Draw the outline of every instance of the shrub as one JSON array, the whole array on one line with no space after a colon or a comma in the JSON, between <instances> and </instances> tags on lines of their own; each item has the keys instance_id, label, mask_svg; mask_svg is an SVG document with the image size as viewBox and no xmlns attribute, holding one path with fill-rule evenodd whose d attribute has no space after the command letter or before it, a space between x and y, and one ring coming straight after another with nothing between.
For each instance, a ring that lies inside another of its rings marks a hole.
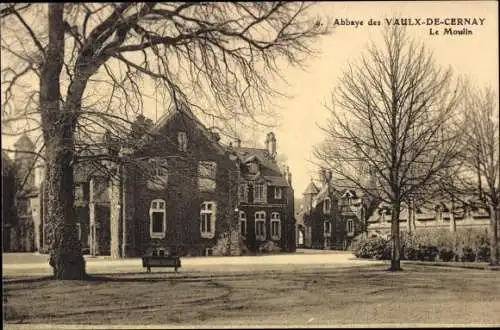
<instances>
[{"instance_id":1,"label":"shrub","mask_svg":"<svg viewBox=\"0 0 500 330\"><path fill-rule=\"evenodd\" d=\"M476 254L473 248L469 246L463 246L462 249L461 261L466 262L474 262L476 257Z\"/></svg>"},{"instance_id":2,"label":"shrub","mask_svg":"<svg viewBox=\"0 0 500 330\"><path fill-rule=\"evenodd\" d=\"M361 258L374 258L379 260L383 260L390 259L391 255L391 250L390 241L385 239L381 237L367 237L359 236L354 239L351 245L351 250L356 257Z\"/></svg>"},{"instance_id":3,"label":"shrub","mask_svg":"<svg viewBox=\"0 0 500 330\"><path fill-rule=\"evenodd\" d=\"M440 247L439 249L439 253L438 254L441 261L447 262L452 261L455 255L453 248L447 247Z\"/></svg>"},{"instance_id":4,"label":"shrub","mask_svg":"<svg viewBox=\"0 0 500 330\"><path fill-rule=\"evenodd\" d=\"M488 262L490 259L490 246L487 244L482 244L477 248L476 253L476 261L481 262Z\"/></svg>"},{"instance_id":5,"label":"shrub","mask_svg":"<svg viewBox=\"0 0 500 330\"><path fill-rule=\"evenodd\" d=\"M278 246L272 241L266 241L265 243L260 246L262 252L265 253L277 253L281 252L281 248Z\"/></svg>"}]
</instances>

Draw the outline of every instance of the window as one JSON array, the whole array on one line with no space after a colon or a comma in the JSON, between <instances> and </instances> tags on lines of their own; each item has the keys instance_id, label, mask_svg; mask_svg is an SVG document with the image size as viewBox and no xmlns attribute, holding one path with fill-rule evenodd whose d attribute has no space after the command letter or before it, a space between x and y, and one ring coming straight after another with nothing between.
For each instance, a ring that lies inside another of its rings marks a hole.
<instances>
[{"instance_id":1,"label":"window","mask_svg":"<svg viewBox=\"0 0 500 330\"><path fill-rule=\"evenodd\" d=\"M266 227L265 229L266 214L264 211L260 211L255 213L255 234L256 240L264 241L266 238Z\"/></svg>"},{"instance_id":2,"label":"window","mask_svg":"<svg viewBox=\"0 0 500 330\"><path fill-rule=\"evenodd\" d=\"M331 234L331 223L329 221L325 221L324 224L324 236L330 236Z\"/></svg>"},{"instance_id":3,"label":"window","mask_svg":"<svg viewBox=\"0 0 500 330\"><path fill-rule=\"evenodd\" d=\"M74 190L75 200L75 204L82 204L84 201L84 193L83 184L79 183L80 184L75 184Z\"/></svg>"},{"instance_id":4,"label":"window","mask_svg":"<svg viewBox=\"0 0 500 330\"><path fill-rule=\"evenodd\" d=\"M244 239L246 236L247 230L246 213L242 211L241 210L239 214L240 224L241 235Z\"/></svg>"},{"instance_id":5,"label":"window","mask_svg":"<svg viewBox=\"0 0 500 330\"><path fill-rule=\"evenodd\" d=\"M325 214L329 214L331 209L331 202L330 198L326 198L324 201L323 206L323 213Z\"/></svg>"},{"instance_id":6,"label":"window","mask_svg":"<svg viewBox=\"0 0 500 330\"><path fill-rule=\"evenodd\" d=\"M186 132L178 132L178 150L181 151L185 152L187 149L187 144L188 142Z\"/></svg>"},{"instance_id":7,"label":"window","mask_svg":"<svg viewBox=\"0 0 500 330\"><path fill-rule=\"evenodd\" d=\"M253 162L248 165L248 169L249 173L254 174L255 174L259 171L259 167L257 163Z\"/></svg>"},{"instance_id":8,"label":"window","mask_svg":"<svg viewBox=\"0 0 500 330\"><path fill-rule=\"evenodd\" d=\"M271 238L274 240L279 240L281 236L281 229L280 214L276 212L273 212L271 215Z\"/></svg>"},{"instance_id":9,"label":"window","mask_svg":"<svg viewBox=\"0 0 500 330\"><path fill-rule=\"evenodd\" d=\"M215 230L216 208L216 203L212 201L210 202L204 202L201 204L200 219L200 225L201 237L206 238L213 238L215 235Z\"/></svg>"},{"instance_id":10,"label":"window","mask_svg":"<svg viewBox=\"0 0 500 330\"><path fill-rule=\"evenodd\" d=\"M168 164L166 160L160 157L155 157L148 160L150 170L149 177L147 185L149 189L156 190L161 190L165 189L168 181Z\"/></svg>"},{"instance_id":11,"label":"window","mask_svg":"<svg viewBox=\"0 0 500 330\"><path fill-rule=\"evenodd\" d=\"M263 203L266 202L265 185L266 184L255 184L254 187L254 202L259 202Z\"/></svg>"},{"instance_id":12,"label":"window","mask_svg":"<svg viewBox=\"0 0 500 330\"><path fill-rule=\"evenodd\" d=\"M274 198L277 199L282 199L282 188L280 187L274 187Z\"/></svg>"},{"instance_id":13,"label":"window","mask_svg":"<svg viewBox=\"0 0 500 330\"><path fill-rule=\"evenodd\" d=\"M151 238L165 238L166 234L166 204L164 200L156 199L151 202L150 211L150 234Z\"/></svg>"},{"instance_id":14,"label":"window","mask_svg":"<svg viewBox=\"0 0 500 330\"><path fill-rule=\"evenodd\" d=\"M200 161L198 164L198 183L200 191L214 191L216 187L216 170L217 166L216 162L208 161Z\"/></svg>"},{"instance_id":15,"label":"window","mask_svg":"<svg viewBox=\"0 0 500 330\"><path fill-rule=\"evenodd\" d=\"M239 198L240 202L248 202L248 188L247 184L243 183L239 185Z\"/></svg>"},{"instance_id":16,"label":"window","mask_svg":"<svg viewBox=\"0 0 500 330\"><path fill-rule=\"evenodd\" d=\"M354 223L352 219L348 219L350 220L347 220L347 234L350 236L354 235Z\"/></svg>"},{"instance_id":17,"label":"window","mask_svg":"<svg viewBox=\"0 0 500 330\"><path fill-rule=\"evenodd\" d=\"M76 224L77 236L78 240L81 240L82 233L81 229L81 225L78 221Z\"/></svg>"}]
</instances>

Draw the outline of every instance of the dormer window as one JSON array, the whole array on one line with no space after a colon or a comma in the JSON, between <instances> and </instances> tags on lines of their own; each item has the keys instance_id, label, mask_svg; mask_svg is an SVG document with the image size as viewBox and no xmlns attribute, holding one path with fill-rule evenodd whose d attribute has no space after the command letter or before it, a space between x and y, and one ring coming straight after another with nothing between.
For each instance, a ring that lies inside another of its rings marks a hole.
<instances>
[{"instance_id":1,"label":"dormer window","mask_svg":"<svg viewBox=\"0 0 500 330\"><path fill-rule=\"evenodd\" d=\"M265 184L257 184L257 182L254 186L254 192L253 190L254 196L254 202L261 203L265 203L267 198L266 197L266 188Z\"/></svg>"},{"instance_id":2,"label":"dormer window","mask_svg":"<svg viewBox=\"0 0 500 330\"><path fill-rule=\"evenodd\" d=\"M249 173L254 174L255 174L259 171L259 167L257 163L253 162L254 163L250 163L248 166Z\"/></svg>"},{"instance_id":3,"label":"dormer window","mask_svg":"<svg viewBox=\"0 0 500 330\"><path fill-rule=\"evenodd\" d=\"M282 187L274 187L274 199L282 199Z\"/></svg>"},{"instance_id":4,"label":"dormer window","mask_svg":"<svg viewBox=\"0 0 500 330\"><path fill-rule=\"evenodd\" d=\"M187 136L186 132L178 132L178 150L184 152L187 150L187 142L188 144Z\"/></svg>"}]
</instances>

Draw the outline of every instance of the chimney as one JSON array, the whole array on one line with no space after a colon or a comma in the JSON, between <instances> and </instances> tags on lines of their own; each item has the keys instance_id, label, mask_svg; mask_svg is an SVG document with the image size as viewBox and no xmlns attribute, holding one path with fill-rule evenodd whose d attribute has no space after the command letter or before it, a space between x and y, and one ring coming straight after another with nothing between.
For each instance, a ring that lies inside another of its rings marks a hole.
<instances>
[{"instance_id":1,"label":"chimney","mask_svg":"<svg viewBox=\"0 0 500 330\"><path fill-rule=\"evenodd\" d=\"M327 182L326 169L324 168L320 168L319 173L319 180L322 186L326 184Z\"/></svg>"},{"instance_id":2,"label":"chimney","mask_svg":"<svg viewBox=\"0 0 500 330\"><path fill-rule=\"evenodd\" d=\"M332 179L332 172L331 170L327 170L326 173L326 179L328 183L330 183Z\"/></svg>"},{"instance_id":3,"label":"chimney","mask_svg":"<svg viewBox=\"0 0 500 330\"><path fill-rule=\"evenodd\" d=\"M288 165L287 168L287 179L290 186L291 188L292 184L292 175L291 170L290 172Z\"/></svg>"},{"instance_id":4,"label":"chimney","mask_svg":"<svg viewBox=\"0 0 500 330\"><path fill-rule=\"evenodd\" d=\"M236 146L237 148L241 148L241 139L237 138L236 141Z\"/></svg>"},{"instance_id":5,"label":"chimney","mask_svg":"<svg viewBox=\"0 0 500 330\"><path fill-rule=\"evenodd\" d=\"M275 136L273 132L271 132L267 134L266 139L266 148L271 158L274 159L276 155L276 140Z\"/></svg>"}]
</instances>

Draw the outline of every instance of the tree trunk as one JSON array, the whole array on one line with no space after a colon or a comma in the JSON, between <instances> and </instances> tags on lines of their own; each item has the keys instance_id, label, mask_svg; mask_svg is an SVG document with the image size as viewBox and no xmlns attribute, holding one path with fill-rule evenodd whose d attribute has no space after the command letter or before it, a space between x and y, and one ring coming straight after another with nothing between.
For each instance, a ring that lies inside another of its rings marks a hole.
<instances>
[{"instance_id":1,"label":"tree trunk","mask_svg":"<svg viewBox=\"0 0 500 330\"><path fill-rule=\"evenodd\" d=\"M391 239L392 243L391 260L391 265L389 269L391 271L400 271L402 270L400 265L401 253L399 226L400 202L395 202L392 207L391 222Z\"/></svg>"},{"instance_id":2,"label":"tree trunk","mask_svg":"<svg viewBox=\"0 0 500 330\"><path fill-rule=\"evenodd\" d=\"M455 210L455 206L454 199L452 196L452 201L450 213L450 230L452 233L456 233L456 220L454 216Z\"/></svg>"},{"instance_id":3,"label":"tree trunk","mask_svg":"<svg viewBox=\"0 0 500 330\"><path fill-rule=\"evenodd\" d=\"M48 4L48 18L49 40L41 67L39 100L46 155L46 171L44 187L46 191L46 196L44 208L45 222L47 226L47 240L50 256L50 264L53 268L53 272L56 279L79 280L85 277L85 264L82 254L81 244L78 239L74 211L74 197L73 158L74 146L73 133L75 122L74 113L61 112L60 76L64 58L64 38L63 3Z\"/></svg>"},{"instance_id":4,"label":"tree trunk","mask_svg":"<svg viewBox=\"0 0 500 330\"><path fill-rule=\"evenodd\" d=\"M500 209L499 210L498 204L496 207L490 204L490 231L489 229L490 236L490 265L495 266L499 266L499 257L498 236L498 221Z\"/></svg>"}]
</instances>

